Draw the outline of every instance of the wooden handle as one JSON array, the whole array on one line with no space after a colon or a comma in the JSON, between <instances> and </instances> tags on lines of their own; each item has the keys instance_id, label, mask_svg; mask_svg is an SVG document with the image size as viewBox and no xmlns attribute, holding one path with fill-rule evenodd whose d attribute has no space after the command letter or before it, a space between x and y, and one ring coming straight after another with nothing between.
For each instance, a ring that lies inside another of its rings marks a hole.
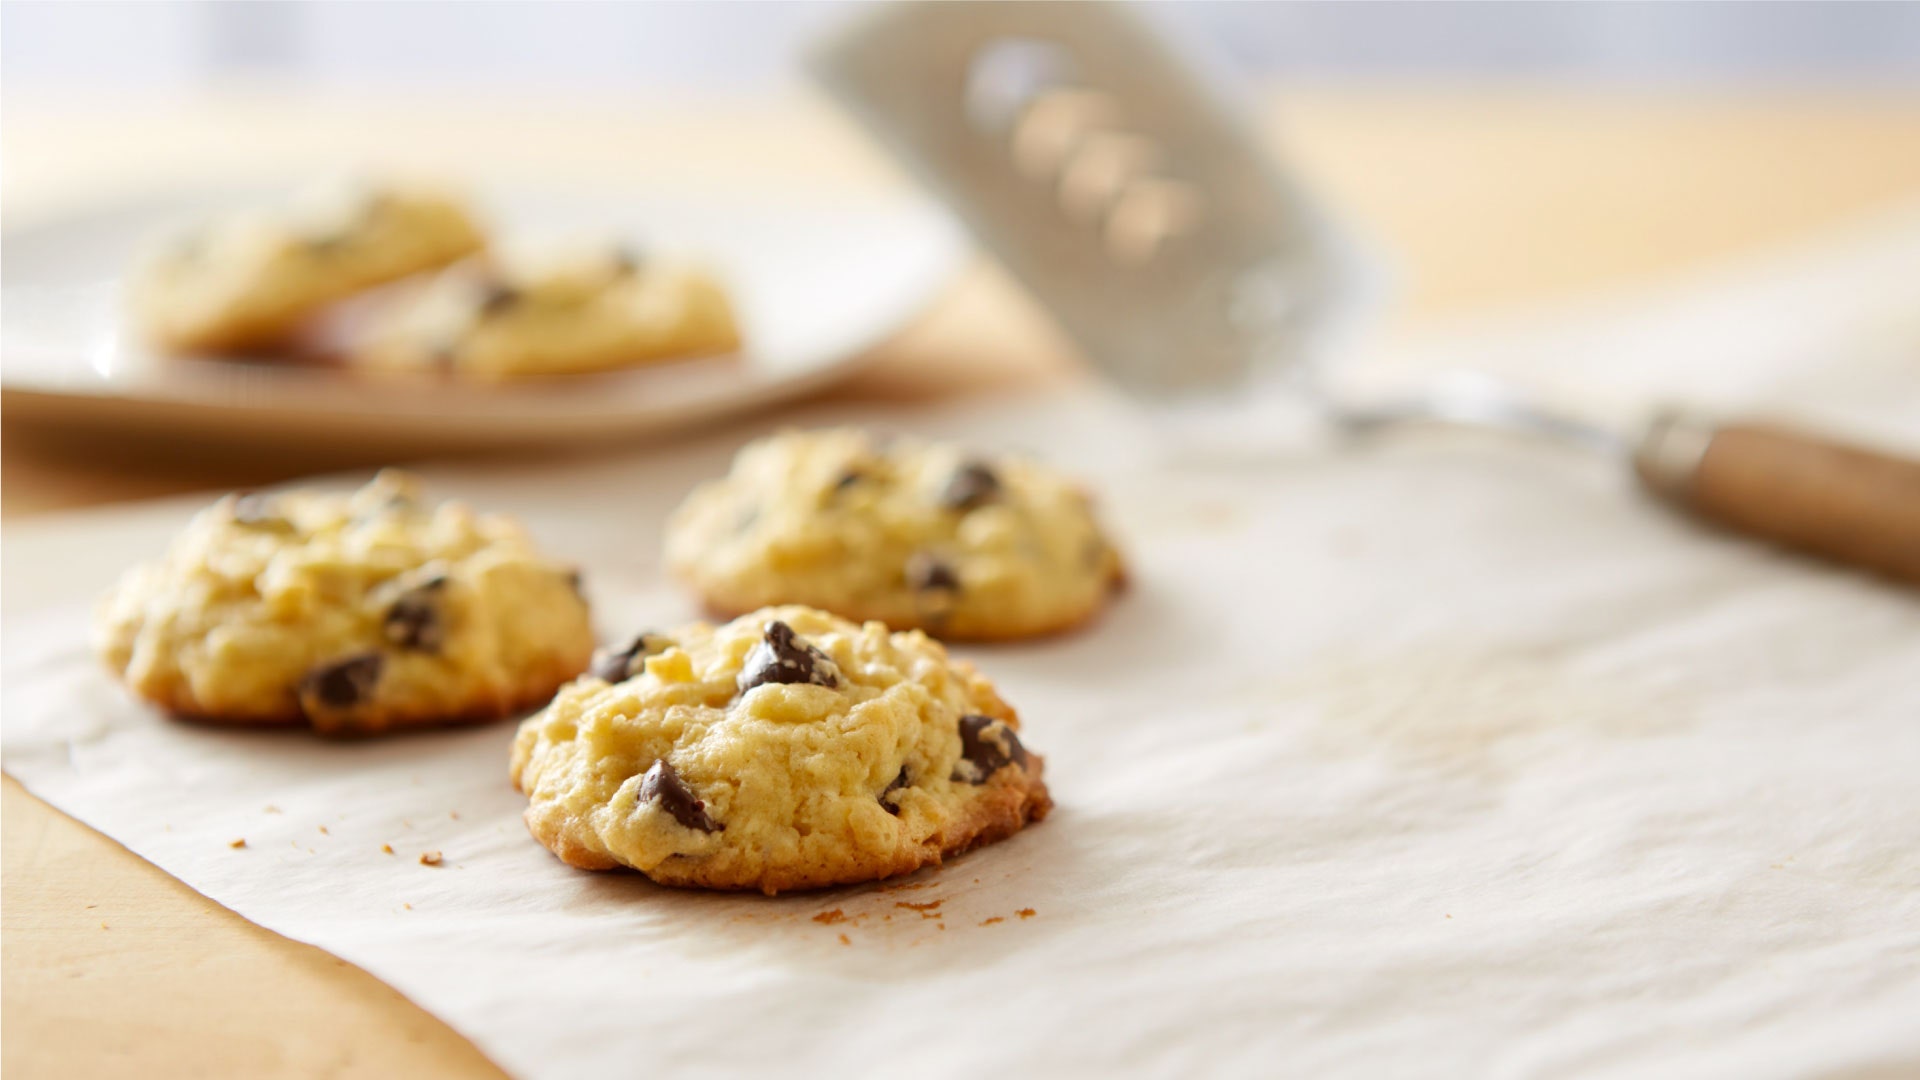
<instances>
[{"instance_id":1,"label":"wooden handle","mask_svg":"<svg viewBox=\"0 0 1920 1080\"><path fill-rule=\"evenodd\" d=\"M1788 547L1887 575L1920 586L1920 462L1776 426L1743 422L1718 425L1676 413L1656 418L1636 453L1636 471L1651 490L1717 524Z\"/></svg>"}]
</instances>

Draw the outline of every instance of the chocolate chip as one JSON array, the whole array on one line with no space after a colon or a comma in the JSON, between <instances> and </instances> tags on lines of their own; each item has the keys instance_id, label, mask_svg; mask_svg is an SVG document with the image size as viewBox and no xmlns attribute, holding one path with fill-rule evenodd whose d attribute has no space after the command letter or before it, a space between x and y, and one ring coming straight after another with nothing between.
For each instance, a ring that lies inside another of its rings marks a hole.
<instances>
[{"instance_id":1,"label":"chocolate chip","mask_svg":"<svg viewBox=\"0 0 1920 1080\"><path fill-rule=\"evenodd\" d=\"M947 509L965 511L995 500L1000 493L1001 484L996 472L981 462L967 462L959 467L950 478L940 494L939 503Z\"/></svg>"},{"instance_id":2,"label":"chocolate chip","mask_svg":"<svg viewBox=\"0 0 1920 1080\"><path fill-rule=\"evenodd\" d=\"M920 592L937 591L959 591L961 587L960 579L952 567L937 557L925 552L918 552L909 557L905 569L905 578L910 588Z\"/></svg>"},{"instance_id":3,"label":"chocolate chip","mask_svg":"<svg viewBox=\"0 0 1920 1080\"><path fill-rule=\"evenodd\" d=\"M275 510L273 501L269 496L257 494L246 494L235 497L231 509L234 522L244 527L274 532L290 532L294 530L294 524Z\"/></svg>"},{"instance_id":4,"label":"chocolate chip","mask_svg":"<svg viewBox=\"0 0 1920 1080\"><path fill-rule=\"evenodd\" d=\"M959 732L962 742L962 756L950 779L956 782L983 784L998 770L1009 765L1025 766L1028 756L1012 728L1002 722L986 716L969 715L959 718Z\"/></svg>"},{"instance_id":5,"label":"chocolate chip","mask_svg":"<svg viewBox=\"0 0 1920 1080\"><path fill-rule=\"evenodd\" d=\"M724 830L724 825L715 822L705 811L705 805L679 777L673 767L664 759L660 759L645 773L639 786L637 797L640 803L655 802L684 827L710 833Z\"/></svg>"},{"instance_id":6,"label":"chocolate chip","mask_svg":"<svg viewBox=\"0 0 1920 1080\"><path fill-rule=\"evenodd\" d=\"M831 660L823 653L799 639L786 623L775 620L767 623L763 638L748 654L737 680L738 693L743 694L758 686L771 683L790 684L811 684L831 688L837 687L838 679Z\"/></svg>"},{"instance_id":7,"label":"chocolate chip","mask_svg":"<svg viewBox=\"0 0 1920 1080\"><path fill-rule=\"evenodd\" d=\"M610 683L618 683L639 674L647 657L663 652L675 644L673 640L663 635L643 632L637 635L627 644L619 648L606 647L596 650L589 667L589 673Z\"/></svg>"},{"instance_id":8,"label":"chocolate chip","mask_svg":"<svg viewBox=\"0 0 1920 1080\"><path fill-rule=\"evenodd\" d=\"M481 284L475 301L477 310L484 315L497 315L519 304L523 298L523 293L509 284L490 279Z\"/></svg>"},{"instance_id":9,"label":"chocolate chip","mask_svg":"<svg viewBox=\"0 0 1920 1080\"><path fill-rule=\"evenodd\" d=\"M835 482L831 490L836 494L848 490L866 479L866 473L856 468L847 468Z\"/></svg>"},{"instance_id":10,"label":"chocolate chip","mask_svg":"<svg viewBox=\"0 0 1920 1080\"><path fill-rule=\"evenodd\" d=\"M566 574L566 581L573 592L584 599L584 578L582 570L576 567L568 570Z\"/></svg>"},{"instance_id":11,"label":"chocolate chip","mask_svg":"<svg viewBox=\"0 0 1920 1080\"><path fill-rule=\"evenodd\" d=\"M879 795L878 800L886 811L896 817L901 813L896 793L910 786L908 771L904 764L899 773Z\"/></svg>"},{"instance_id":12,"label":"chocolate chip","mask_svg":"<svg viewBox=\"0 0 1920 1080\"><path fill-rule=\"evenodd\" d=\"M436 653L444 643L445 629L435 594L445 588L445 575L436 575L404 593L389 607L383 622L384 634L388 641L402 648Z\"/></svg>"},{"instance_id":13,"label":"chocolate chip","mask_svg":"<svg viewBox=\"0 0 1920 1080\"><path fill-rule=\"evenodd\" d=\"M370 652L345 658L312 670L302 681L301 692L328 708L343 709L362 703L370 694L380 677L384 664L382 654Z\"/></svg>"}]
</instances>

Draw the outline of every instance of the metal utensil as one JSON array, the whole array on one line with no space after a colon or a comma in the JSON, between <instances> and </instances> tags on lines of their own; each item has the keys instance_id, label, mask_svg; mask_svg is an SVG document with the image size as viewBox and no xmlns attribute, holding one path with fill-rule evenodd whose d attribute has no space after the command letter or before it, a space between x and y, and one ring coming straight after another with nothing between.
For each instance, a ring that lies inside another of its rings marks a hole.
<instances>
[{"instance_id":1,"label":"metal utensil","mask_svg":"<svg viewBox=\"0 0 1920 1080\"><path fill-rule=\"evenodd\" d=\"M1282 371L1347 432L1371 433L1434 422L1537 434L1617 458L1664 500L1714 522L1781 544L1920 584L1920 463L1767 423L1721 422L1675 410L1661 410L1637 433L1621 432L1538 406L1514 388L1484 375L1455 374L1396 400L1359 400L1335 393L1316 368L1314 349L1341 306L1342 268L1327 221L1282 173L1215 89L1156 32L1118 3L964 3L943 0L876 6L814 53L815 74L908 168L952 207L983 244L1048 307L1093 362L1122 386L1150 398L1213 391Z\"/></svg>"}]
</instances>

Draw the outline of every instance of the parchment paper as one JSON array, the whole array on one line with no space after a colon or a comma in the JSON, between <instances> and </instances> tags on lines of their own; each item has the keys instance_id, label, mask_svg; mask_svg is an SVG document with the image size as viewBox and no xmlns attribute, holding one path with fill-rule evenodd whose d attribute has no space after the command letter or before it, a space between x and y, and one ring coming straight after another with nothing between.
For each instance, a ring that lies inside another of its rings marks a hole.
<instances>
[{"instance_id":1,"label":"parchment paper","mask_svg":"<svg viewBox=\"0 0 1920 1080\"><path fill-rule=\"evenodd\" d=\"M50 518L6 531L4 767L37 793L253 921L359 964L458 1028L509 1071L531 1078L774 1072L887 1077L1028 1074L1881 1076L1920 1072L1920 604L1912 593L1703 532L1657 511L1605 464L1526 444L1437 435L1210 458L1168 453L1149 421L1092 395L1021 405L867 416L881 425L1034 449L1093 480L1133 558L1137 587L1093 630L1036 645L959 649L979 662L1021 711L1060 807L1045 824L945 867L886 885L770 899L670 891L631 875L570 871L527 837L504 772L512 725L353 744L195 729L159 719L126 698L85 652L86 606L125 564L156 551L195 505L183 502ZM1920 219L1910 215L1793 259L1577 316L1438 340L1383 360L1379 371L1402 374L1475 356L1571 396L1634 392L1784 406L1920 442L1920 333ZM670 625L694 610L657 572L660 520L674 501L767 422L628 457L428 474L434 492L522 514L552 550L583 561L604 632ZM1742 310L1777 327L1765 340L1726 331ZM1604 342L1633 343L1610 367Z\"/></svg>"}]
</instances>

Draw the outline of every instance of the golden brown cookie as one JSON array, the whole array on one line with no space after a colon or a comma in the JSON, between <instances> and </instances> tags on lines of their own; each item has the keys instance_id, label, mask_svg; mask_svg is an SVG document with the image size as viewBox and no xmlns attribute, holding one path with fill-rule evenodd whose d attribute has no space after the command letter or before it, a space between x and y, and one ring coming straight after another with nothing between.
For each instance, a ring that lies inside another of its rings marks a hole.
<instances>
[{"instance_id":1,"label":"golden brown cookie","mask_svg":"<svg viewBox=\"0 0 1920 1080\"><path fill-rule=\"evenodd\" d=\"M800 603L859 620L877 620L895 628L917 628L949 640L1026 638L1073 628L1101 611L1124 580L1122 560L1100 526L1085 488L1051 469L1016 457L973 455L956 446L903 438L882 443L860 430L837 429L779 434L741 449L727 477L701 485L679 506L667 528L668 567L719 614L730 615L769 604Z\"/></svg>"},{"instance_id":2,"label":"golden brown cookie","mask_svg":"<svg viewBox=\"0 0 1920 1080\"><path fill-rule=\"evenodd\" d=\"M281 346L323 309L355 294L418 272L442 267L480 250L485 241L480 229L458 197L436 188L394 185L329 189L307 193L280 211L237 215L209 224L155 252L138 271L132 288L135 312L150 341L173 352L232 352Z\"/></svg>"},{"instance_id":3,"label":"golden brown cookie","mask_svg":"<svg viewBox=\"0 0 1920 1080\"><path fill-rule=\"evenodd\" d=\"M441 371L482 379L585 373L731 351L739 347L739 333L727 294L717 281L701 270L640 257L622 249L535 259L492 258L447 271L413 296L399 300L353 355L359 366L383 370Z\"/></svg>"},{"instance_id":4,"label":"golden brown cookie","mask_svg":"<svg viewBox=\"0 0 1920 1080\"><path fill-rule=\"evenodd\" d=\"M525 820L534 836L567 863L589 870L629 866L661 884L775 892L889 878L1012 834L1050 809L1041 758L1021 746L1017 717L986 678L920 632L891 633L879 623L856 624L816 610L792 606L761 610L716 628L699 623L667 634L642 634L626 645L598 653L591 672L561 691L548 708L523 723L512 751L512 782L530 798Z\"/></svg>"},{"instance_id":5,"label":"golden brown cookie","mask_svg":"<svg viewBox=\"0 0 1920 1080\"><path fill-rule=\"evenodd\" d=\"M594 644L587 610L574 569L543 557L518 525L504 517L475 514L460 503L423 506L413 479L390 470L351 495L303 491L226 497L197 516L162 559L133 569L105 599L97 619L97 648L111 669L139 696L183 717L224 724L263 726L304 724L326 734L369 734L396 728L492 720L538 705L587 665Z\"/></svg>"}]
</instances>

